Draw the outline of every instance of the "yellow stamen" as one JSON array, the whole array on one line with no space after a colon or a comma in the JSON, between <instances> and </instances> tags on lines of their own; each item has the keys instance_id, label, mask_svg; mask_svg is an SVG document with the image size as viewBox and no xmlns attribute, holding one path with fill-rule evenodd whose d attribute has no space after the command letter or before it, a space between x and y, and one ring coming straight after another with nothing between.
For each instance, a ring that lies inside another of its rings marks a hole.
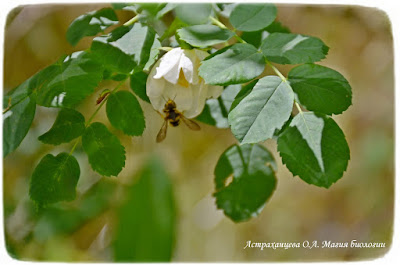
<instances>
[{"instance_id":1,"label":"yellow stamen","mask_svg":"<svg viewBox=\"0 0 400 265\"><path fill-rule=\"evenodd\" d=\"M178 81L178 84L182 86L187 88L189 87L189 83L186 79L182 70L181 68L180 71L179 77Z\"/></svg>"}]
</instances>

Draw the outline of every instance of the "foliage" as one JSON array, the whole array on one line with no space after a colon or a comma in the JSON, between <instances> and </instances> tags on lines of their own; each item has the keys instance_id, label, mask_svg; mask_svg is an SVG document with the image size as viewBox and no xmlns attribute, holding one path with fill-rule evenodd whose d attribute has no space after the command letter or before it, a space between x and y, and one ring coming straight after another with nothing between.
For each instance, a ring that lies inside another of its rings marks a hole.
<instances>
[{"instance_id":1,"label":"foliage","mask_svg":"<svg viewBox=\"0 0 400 265\"><path fill-rule=\"evenodd\" d=\"M185 49L200 48L212 53L200 63L198 74L206 84L226 86L220 98L207 100L203 111L196 119L218 128L229 128L240 144L231 146L221 156L215 168L216 204L234 222L245 221L259 213L275 189L277 168L273 156L259 143L269 139L277 139L279 154L288 169L307 183L327 188L340 179L347 167L350 153L344 134L331 115L343 113L351 104L352 94L348 81L337 71L315 63L325 58L329 49L323 41L315 37L292 33L276 20L277 8L271 4L216 5L211 3L193 4L113 4L112 7L84 14L73 21L67 31L67 41L74 46L84 37L94 36L90 48L61 58L6 94L3 101L4 115L3 155L6 156L18 147L28 132L34 117L36 105L61 109L51 129L38 138L42 143L57 145L75 140L70 153L61 153L56 156L47 153L39 163L31 176L30 198L42 206L64 200L73 200L80 173L79 165L73 153L80 140L93 170L103 176L118 176L125 166L125 150L118 138L103 123L91 121L105 104L107 116L112 126L130 136L140 136L145 132L145 116L137 96L147 105L146 82L150 70L166 47L161 47L161 43L173 47L180 46ZM144 170L138 183L132 186L127 205L122 206L120 229L135 223L130 233L119 232L115 244L115 258L122 261L133 260L147 261L152 254L135 245L135 255L126 252L120 242L129 243L131 237L138 237L148 243L144 233L158 243L157 250L168 248L166 252L157 256L157 261L169 260L171 256L174 216L162 210L174 208L170 184L163 168L153 161ZM119 82L112 91L104 91L98 101L98 108L87 120L74 108L94 92L102 80L113 80ZM120 23L117 16L121 9L136 14L125 24ZM273 64L297 65L290 70L287 79ZM131 91L118 91L129 77ZM228 17L231 25L225 25L218 19L222 16ZM274 75L265 76L265 68L274 70ZM173 17L172 23L163 18L168 14ZM140 216L133 215L130 211L142 212ZM156 205L156 199L163 204Z\"/></svg>"}]
</instances>

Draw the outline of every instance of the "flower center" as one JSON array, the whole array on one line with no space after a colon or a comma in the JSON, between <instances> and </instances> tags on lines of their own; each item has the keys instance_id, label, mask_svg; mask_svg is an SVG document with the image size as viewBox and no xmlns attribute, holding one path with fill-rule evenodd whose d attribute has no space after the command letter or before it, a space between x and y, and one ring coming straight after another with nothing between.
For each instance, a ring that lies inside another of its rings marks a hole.
<instances>
[{"instance_id":1,"label":"flower center","mask_svg":"<svg viewBox=\"0 0 400 265\"><path fill-rule=\"evenodd\" d=\"M181 86L188 88L189 87L189 83L186 79L182 69L180 69L179 78L177 83Z\"/></svg>"}]
</instances>

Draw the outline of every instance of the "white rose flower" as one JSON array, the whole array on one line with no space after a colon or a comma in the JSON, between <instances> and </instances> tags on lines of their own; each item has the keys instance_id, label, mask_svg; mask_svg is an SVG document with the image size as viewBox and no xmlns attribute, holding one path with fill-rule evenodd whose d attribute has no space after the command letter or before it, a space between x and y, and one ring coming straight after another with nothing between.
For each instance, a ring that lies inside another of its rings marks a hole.
<instances>
[{"instance_id":1,"label":"white rose flower","mask_svg":"<svg viewBox=\"0 0 400 265\"><path fill-rule=\"evenodd\" d=\"M162 113L167 100L172 100L176 103L177 109L187 118L193 118L199 115L202 111L204 107L206 99L219 97L223 91L223 87L219 86L206 85L204 81L198 74L198 70L201 61L209 55L207 52L195 49L191 50L186 50L179 48L174 48L163 56L153 67L148 77L146 85L146 92L154 109Z\"/></svg>"}]
</instances>

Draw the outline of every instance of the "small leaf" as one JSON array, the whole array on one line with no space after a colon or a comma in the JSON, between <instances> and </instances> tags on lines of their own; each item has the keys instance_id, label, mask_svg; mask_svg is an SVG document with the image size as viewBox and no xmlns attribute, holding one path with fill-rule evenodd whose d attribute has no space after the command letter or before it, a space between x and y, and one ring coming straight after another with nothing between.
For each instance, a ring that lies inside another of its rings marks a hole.
<instances>
[{"instance_id":1,"label":"small leaf","mask_svg":"<svg viewBox=\"0 0 400 265\"><path fill-rule=\"evenodd\" d=\"M118 19L113 9L111 8L104 8L99 10L87 13L76 18L70 25L68 29L66 34L66 38L69 43L74 46L85 36L94 36L103 31L109 27L113 25L118 24Z\"/></svg>"},{"instance_id":2,"label":"small leaf","mask_svg":"<svg viewBox=\"0 0 400 265\"><path fill-rule=\"evenodd\" d=\"M199 70L200 76L204 79L207 84L218 85L225 85L245 83L257 77L263 72L265 65L263 56L259 53L255 47L249 44L236 44L209 56L204 62L203 60Z\"/></svg>"},{"instance_id":3,"label":"small leaf","mask_svg":"<svg viewBox=\"0 0 400 265\"><path fill-rule=\"evenodd\" d=\"M243 32L241 36L241 38L247 42L248 43L258 48L261 46L262 41L272 33L276 32L289 33L290 33L289 29L281 24L280 22L276 21L272 23L267 27L262 30L250 32Z\"/></svg>"},{"instance_id":4,"label":"small leaf","mask_svg":"<svg viewBox=\"0 0 400 265\"><path fill-rule=\"evenodd\" d=\"M276 180L274 170L276 170L276 164L270 152L260 145L257 144L253 145L248 144L239 146L235 145L228 148L220 157L214 171L215 177L216 192L213 194L216 198L216 203L218 208L223 210L226 215L235 222L240 222L245 221L259 214L272 194L276 186ZM228 178L233 175L232 183L225 185Z\"/></svg>"},{"instance_id":5,"label":"small leaf","mask_svg":"<svg viewBox=\"0 0 400 265\"><path fill-rule=\"evenodd\" d=\"M229 113L228 118L231 129L233 134L242 144L247 143L256 143L271 138L274 134L275 130L280 129L289 118L293 107L294 98L294 94L289 84L283 81L278 76L266 76L258 81L249 94L243 98L237 106Z\"/></svg>"},{"instance_id":6,"label":"small leaf","mask_svg":"<svg viewBox=\"0 0 400 265\"><path fill-rule=\"evenodd\" d=\"M66 143L82 135L85 129L85 120L82 114L75 110L71 109L61 109L59 112L54 124L49 131L38 137L38 139L44 143L55 145L58 145L62 143Z\"/></svg>"},{"instance_id":7,"label":"small leaf","mask_svg":"<svg viewBox=\"0 0 400 265\"><path fill-rule=\"evenodd\" d=\"M148 69L155 61L157 57L161 46L156 33L152 28L136 22L134 25L128 27L126 26L122 26L117 28L109 34L94 38L92 43L91 50L96 57L108 68L119 73L127 74L131 73L134 68L139 71L139 70Z\"/></svg>"},{"instance_id":8,"label":"small leaf","mask_svg":"<svg viewBox=\"0 0 400 265\"><path fill-rule=\"evenodd\" d=\"M229 128L228 119L228 114L231 107L233 101L241 89L241 85L231 85L226 87L219 98L215 99L207 99L205 107L203 111L200 115L196 117L196 120L211 125L215 126L218 128Z\"/></svg>"},{"instance_id":9,"label":"small leaf","mask_svg":"<svg viewBox=\"0 0 400 265\"><path fill-rule=\"evenodd\" d=\"M347 167L350 156L349 148L342 131L332 118L325 116L318 116L310 111L306 113L300 113L295 116L291 122L288 128L281 133L278 139L278 149L283 162L292 173L299 176L303 180L308 183L321 187L329 188L334 183L343 176L343 174Z\"/></svg>"},{"instance_id":10,"label":"small leaf","mask_svg":"<svg viewBox=\"0 0 400 265\"><path fill-rule=\"evenodd\" d=\"M144 72L136 72L130 76L130 87L134 93L138 96L143 100L149 103L150 103L150 101L146 93L146 84L148 76L149 75Z\"/></svg>"},{"instance_id":11,"label":"small leaf","mask_svg":"<svg viewBox=\"0 0 400 265\"><path fill-rule=\"evenodd\" d=\"M309 110L331 115L329 114L339 114L346 110L351 105L352 97L352 93L351 88L348 82L341 74L334 70L323 66L312 64L305 64L296 67L291 70L288 75L288 79L294 91L297 95L301 104L305 106Z\"/></svg>"},{"instance_id":12,"label":"small leaf","mask_svg":"<svg viewBox=\"0 0 400 265\"><path fill-rule=\"evenodd\" d=\"M262 29L270 25L275 19L277 14L277 10L274 4L238 4L233 10L230 15L229 19L231 23L237 30L244 31L257 31Z\"/></svg>"},{"instance_id":13,"label":"small leaf","mask_svg":"<svg viewBox=\"0 0 400 265\"><path fill-rule=\"evenodd\" d=\"M180 38L186 42L194 47L206 47L225 42L232 38L234 34L233 32L228 30L219 28L218 26L210 25L196 25L179 29L177 32Z\"/></svg>"},{"instance_id":14,"label":"small leaf","mask_svg":"<svg viewBox=\"0 0 400 265\"><path fill-rule=\"evenodd\" d=\"M270 61L281 64L291 64L310 63L319 61L325 57L329 49L320 39L313 37L303 35L287 33L272 33L264 40L261 46L261 49L264 55Z\"/></svg>"},{"instance_id":15,"label":"small leaf","mask_svg":"<svg viewBox=\"0 0 400 265\"><path fill-rule=\"evenodd\" d=\"M76 198L76 187L80 174L80 169L77 160L72 156L66 153L61 153L55 156L48 154L41 160L35 169L31 177L29 194L32 200L36 202L38 205L43 206L60 201L70 201Z\"/></svg>"},{"instance_id":16,"label":"small leaf","mask_svg":"<svg viewBox=\"0 0 400 265\"><path fill-rule=\"evenodd\" d=\"M145 121L142 109L138 101L134 95L127 91L118 91L118 92L110 94L107 101L106 110L107 116L113 126L118 129L123 131L125 134L133 136L139 136L143 133L145 126Z\"/></svg>"},{"instance_id":17,"label":"small leaf","mask_svg":"<svg viewBox=\"0 0 400 265\"><path fill-rule=\"evenodd\" d=\"M62 60L59 61L40 72L37 83L37 104L47 107L54 107L71 108L80 102L90 94L94 92L94 89L102 79L102 75L104 70L101 64L92 58L91 55L85 52L76 52Z\"/></svg>"},{"instance_id":18,"label":"small leaf","mask_svg":"<svg viewBox=\"0 0 400 265\"><path fill-rule=\"evenodd\" d=\"M212 5L209 3L199 3L197 4L178 4L175 8L174 10L176 15L180 20L189 25L205 24L209 19L209 17L212 13Z\"/></svg>"},{"instance_id":19,"label":"small leaf","mask_svg":"<svg viewBox=\"0 0 400 265\"><path fill-rule=\"evenodd\" d=\"M27 90L27 82L29 83L29 79L26 82L19 86L14 89L5 95L3 102L3 109L9 108L3 115L3 157L5 157L10 153L14 151L21 143L27 134L31 125L35 115L36 105L36 100L34 94L30 95L31 91Z\"/></svg>"},{"instance_id":20,"label":"small leaf","mask_svg":"<svg viewBox=\"0 0 400 265\"><path fill-rule=\"evenodd\" d=\"M176 217L175 206L171 183L165 169L158 160L152 158L147 164L140 174L139 179L134 185L129 188L126 200L118 212L118 223L116 229L116 235L113 245L115 261L120 262L166 262L171 260L174 246L176 226Z\"/></svg>"},{"instance_id":21,"label":"small leaf","mask_svg":"<svg viewBox=\"0 0 400 265\"><path fill-rule=\"evenodd\" d=\"M104 124L96 122L91 124L85 131L82 137L82 145L84 150L88 156L89 162L94 170L100 174L104 176L117 176L125 165L125 148L121 144L118 138L110 132Z\"/></svg>"}]
</instances>

